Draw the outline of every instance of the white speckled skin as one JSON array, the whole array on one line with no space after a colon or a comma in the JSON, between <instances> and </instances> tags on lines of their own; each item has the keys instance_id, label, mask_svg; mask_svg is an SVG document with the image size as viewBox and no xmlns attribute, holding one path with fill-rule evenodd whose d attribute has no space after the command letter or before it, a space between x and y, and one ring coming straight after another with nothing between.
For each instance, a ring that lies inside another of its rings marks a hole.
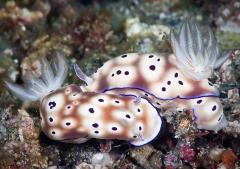
<instances>
[{"instance_id":1,"label":"white speckled skin","mask_svg":"<svg viewBox=\"0 0 240 169\"><path fill-rule=\"evenodd\" d=\"M139 103L135 103L137 97L131 96L120 96L109 94L105 94L89 92L82 92L78 86L74 85L70 85L65 88L59 89L44 97L41 102L40 109L42 121L41 125L44 133L52 139L65 142L82 143L91 138L127 140L132 144L137 146L145 144L153 140L158 134L160 130L162 122L157 110L146 99L142 98Z\"/></svg>"},{"instance_id":2,"label":"white speckled skin","mask_svg":"<svg viewBox=\"0 0 240 169\"><path fill-rule=\"evenodd\" d=\"M122 55L108 61L92 75L93 82L87 86L82 88L86 91L104 92L114 94L130 94L139 95L148 99L157 107L162 107L158 103L165 101L163 100L182 99L184 107L191 109L195 109L196 121L198 128L217 131L224 127L228 123L218 120L221 115L225 120L221 104L218 97L219 93L212 83L205 79L197 81L188 78L177 68L175 56L171 55L166 56L157 54L145 54L132 53L128 54ZM196 100L196 99L200 99L205 100L212 100L209 103L193 104ZM212 110L214 106L216 106L217 110Z\"/></svg>"}]
</instances>

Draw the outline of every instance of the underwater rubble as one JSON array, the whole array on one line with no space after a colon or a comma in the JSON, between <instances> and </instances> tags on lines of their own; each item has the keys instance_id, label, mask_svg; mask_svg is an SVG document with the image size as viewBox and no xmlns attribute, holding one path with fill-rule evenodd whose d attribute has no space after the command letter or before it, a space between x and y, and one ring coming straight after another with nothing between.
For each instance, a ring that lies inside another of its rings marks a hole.
<instances>
[{"instance_id":1,"label":"underwater rubble","mask_svg":"<svg viewBox=\"0 0 240 169\"><path fill-rule=\"evenodd\" d=\"M240 72L240 52L235 49L240 49L240 16L239 12L240 2L231 0L218 0L214 3L206 0L195 1L191 0L125 0L121 1L105 0L79 0L28 0L22 1L17 0L13 1L0 1L0 99L0 169L28 169L37 168L60 169L154 169L162 168L171 169L179 168L186 169L190 168L223 169L240 169ZM108 60L122 54L131 52L150 53L172 53L169 41L169 30L178 28L187 17L191 17L205 26L211 26L221 47L225 51L235 51L234 55L225 62L220 68L215 71L211 79L219 88L225 116L229 123L227 127L217 132L198 129L194 122L192 111L188 110L173 111L163 109L159 110L163 123L161 132L151 143L138 147L133 146L124 141L92 139L86 143L78 144L63 143L51 140L41 131L39 103L22 102L10 93L5 86L4 79L20 84L24 83L22 78L29 69L37 74L40 66L37 60L42 57L46 57L51 60L59 53L65 56L70 69L64 84L81 83L74 73L73 66L77 62L87 75L91 75Z\"/></svg>"}]
</instances>

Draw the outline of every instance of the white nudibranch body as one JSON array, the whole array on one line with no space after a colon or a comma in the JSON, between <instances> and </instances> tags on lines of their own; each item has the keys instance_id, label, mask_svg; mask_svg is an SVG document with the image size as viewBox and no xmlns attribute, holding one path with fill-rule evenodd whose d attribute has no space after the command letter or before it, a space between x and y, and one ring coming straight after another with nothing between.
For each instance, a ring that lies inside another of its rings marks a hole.
<instances>
[{"instance_id":1,"label":"white nudibranch body","mask_svg":"<svg viewBox=\"0 0 240 169\"><path fill-rule=\"evenodd\" d=\"M42 123L41 125L44 132L50 139L66 142L82 143L92 138L105 139L111 139L126 140L135 146L139 146L147 143L153 140L158 134L160 130L162 122L157 110L145 99L141 99L138 103L135 103L136 97L134 96L121 96L89 92L82 92L78 85L70 85L64 88L59 89L46 96L41 102L40 110L42 119Z\"/></svg>"},{"instance_id":2,"label":"white nudibranch body","mask_svg":"<svg viewBox=\"0 0 240 169\"><path fill-rule=\"evenodd\" d=\"M125 54L108 61L91 76L92 83L90 83L86 86L82 86L82 90L87 91L103 92L113 94L132 94L144 97L150 101L155 106L160 108L165 106L167 101L174 101L178 108L194 110L196 124L199 129L204 129L217 131L225 127L227 123L223 113L223 109L219 97L219 92L211 82L206 78L210 77L214 69L220 66L226 59L228 55L220 57L220 49L210 30L208 30L207 39L203 35L198 26L193 22L187 22L182 25L178 41L172 33L171 35L171 42L174 54L165 56L161 54L155 54L151 53L147 54L131 53ZM80 70L75 72L79 74ZM80 78L83 80L87 78ZM180 99L181 104L178 103Z\"/></svg>"}]
</instances>

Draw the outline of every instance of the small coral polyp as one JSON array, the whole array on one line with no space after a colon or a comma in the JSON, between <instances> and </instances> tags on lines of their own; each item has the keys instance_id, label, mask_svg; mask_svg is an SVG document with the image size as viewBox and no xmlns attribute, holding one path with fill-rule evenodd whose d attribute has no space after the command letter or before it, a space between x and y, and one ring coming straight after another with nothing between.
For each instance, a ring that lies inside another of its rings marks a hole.
<instances>
[{"instance_id":1,"label":"small coral polyp","mask_svg":"<svg viewBox=\"0 0 240 169\"><path fill-rule=\"evenodd\" d=\"M24 101L40 101L41 126L44 132L47 136L54 140L58 140L63 142L82 143L92 138L125 140L136 146L142 145L151 141L157 136L161 129L162 122L157 110L158 108L173 109L188 109L193 111L195 121L198 128L217 131L225 127L227 124L219 97L219 92L211 82L207 79L211 74L215 68L219 66L226 60L228 55L220 56L220 50L215 39L209 29L207 40L204 40L198 25L193 22L187 22L183 24L178 40L172 32L171 37L171 42L174 53L169 55L159 54L148 54L130 53L121 55L107 62L95 73L90 77L83 73L81 69L75 64L74 67L77 76L87 84L82 86L72 85L62 88L61 87L67 73L67 67L63 57L59 54L55 63L54 72L46 59L41 59L41 76L37 77L31 72L25 74L29 77L25 78L25 86L20 86L6 81L7 87L17 96Z\"/></svg>"}]
</instances>

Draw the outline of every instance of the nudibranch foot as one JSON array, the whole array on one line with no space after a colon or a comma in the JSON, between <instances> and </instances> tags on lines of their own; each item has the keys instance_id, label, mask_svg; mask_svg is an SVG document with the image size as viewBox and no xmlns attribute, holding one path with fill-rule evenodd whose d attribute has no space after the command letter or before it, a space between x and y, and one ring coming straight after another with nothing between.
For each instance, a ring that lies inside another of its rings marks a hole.
<instances>
[{"instance_id":1,"label":"nudibranch foot","mask_svg":"<svg viewBox=\"0 0 240 169\"><path fill-rule=\"evenodd\" d=\"M61 142L67 143L80 144L87 142L89 139L90 138L75 138L77 139L73 139L61 140Z\"/></svg>"},{"instance_id":2,"label":"nudibranch foot","mask_svg":"<svg viewBox=\"0 0 240 169\"><path fill-rule=\"evenodd\" d=\"M219 120L215 121L206 122L208 123L207 125L205 124L201 125L203 124L197 124L197 128L200 129L211 130L217 132L222 129L228 126L228 122L225 116L223 114L222 117L220 115ZM215 124L217 123L218 125Z\"/></svg>"},{"instance_id":3,"label":"nudibranch foot","mask_svg":"<svg viewBox=\"0 0 240 169\"><path fill-rule=\"evenodd\" d=\"M23 77L24 82L24 86L19 85L9 82L5 81L6 86L10 89L13 94L14 94L19 98L24 101L35 101L39 100L45 96L51 91L58 89L62 84L66 77L68 68L64 58L61 54L57 54L56 58L54 61L54 65L53 67L55 71L54 72L49 63L45 57L42 57L40 60L41 65L40 70L40 77L39 77L31 71L29 70L25 75L25 77Z\"/></svg>"}]
</instances>

